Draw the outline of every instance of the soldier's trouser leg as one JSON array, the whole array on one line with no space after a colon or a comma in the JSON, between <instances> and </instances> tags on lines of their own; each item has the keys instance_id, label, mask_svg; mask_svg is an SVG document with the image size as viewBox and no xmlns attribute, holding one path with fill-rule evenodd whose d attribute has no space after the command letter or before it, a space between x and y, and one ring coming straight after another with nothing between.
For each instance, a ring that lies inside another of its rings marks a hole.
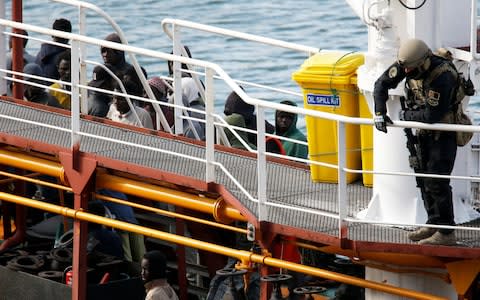
<instances>
[{"instance_id":1,"label":"soldier's trouser leg","mask_svg":"<svg viewBox=\"0 0 480 300\"><path fill-rule=\"evenodd\" d=\"M452 197L452 192L449 179L429 178L424 178L424 187L421 191L428 217L427 224L448 225L454 225L454 219ZM421 143L424 156L425 173L447 175L451 174L455 160L457 147L455 133L453 132L446 132L436 136L432 135L426 136L424 141ZM439 232L447 234L453 230L443 229Z\"/></svg>"}]
</instances>

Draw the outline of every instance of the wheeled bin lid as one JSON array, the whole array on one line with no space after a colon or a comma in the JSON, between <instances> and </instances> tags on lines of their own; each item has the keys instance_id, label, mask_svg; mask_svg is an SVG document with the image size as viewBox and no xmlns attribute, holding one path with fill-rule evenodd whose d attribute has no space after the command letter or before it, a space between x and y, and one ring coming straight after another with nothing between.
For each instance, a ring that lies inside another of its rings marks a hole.
<instances>
[{"instance_id":1,"label":"wheeled bin lid","mask_svg":"<svg viewBox=\"0 0 480 300\"><path fill-rule=\"evenodd\" d=\"M357 52L334 51L322 52L316 54L305 60L300 69L292 74L292 79L301 85L304 83L319 83L324 84L326 83L335 85L340 84L351 84L351 76L355 75L357 68L364 63L364 54Z\"/></svg>"}]
</instances>

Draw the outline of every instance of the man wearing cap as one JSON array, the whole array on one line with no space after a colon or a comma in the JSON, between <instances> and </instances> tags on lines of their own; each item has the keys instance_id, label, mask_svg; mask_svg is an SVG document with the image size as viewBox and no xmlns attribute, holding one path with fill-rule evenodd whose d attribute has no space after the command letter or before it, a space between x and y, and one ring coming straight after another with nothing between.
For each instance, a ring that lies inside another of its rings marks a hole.
<instances>
[{"instance_id":1,"label":"man wearing cap","mask_svg":"<svg viewBox=\"0 0 480 300\"><path fill-rule=\"evenodd\" d=\"M411 39L404 42L399 49L397 61L390 66L376 81L374 91L375 115L374 120L377 130L387 133L387 125L392 123L387 113L388 90L395 88L404 78L409 106L401 110L399 120L429 123L448 123L447 118L452 110L456 100L457 74L444 66L450 62L442 57L433 55L431 50L423 41L416 39ZM456 133L452 131L417 130L416 138L420 155L420 168L423 173L432 174L451 175L457 152ZM439 178L418 177L418 181L428 218L427 224L446 225L455 226L452 199L452 191L449 179ZM423 227L407 235L411 241L417 241L421 244L444 245L456 245L454 230Z\"/></svg>"},{"instance_id":2,"label":"man wearing cap","mask_svg":"<svg viewBox=\"0 0 480 300\"><path fill-rule=\"evenodd\" d=\"M109 109L110 103L112 99L111 95L98 91L89 90L88 95L88 114L91 115L101 117L105 117ZM113 85L112 78L104 68L107 68L100 66L96 66L93 71L92 80L88 84L89 86L100 89L109 90L113 90Z\"/></svg>"},{"instance_id":3,"label":"man wearing cap","mask_svg":"<svg viewBox=\"0 0 480 300\"><path fill-rule=\"evenodd\" d=\"M68 48L59 45L55 45L46 43L43 43L36 57L35 63L36 63L41 67L43 72L46 77L54 79L59 79L59 74L57 68L58 56ZM66 19L61 18L54 21L52 28L55 30L67 32L72 32L72 26L70 21ZM60 37L53 36L52 39L54 42L62 44L68 44L68 39L58 38Z\"/></svg>"}]
</instances>

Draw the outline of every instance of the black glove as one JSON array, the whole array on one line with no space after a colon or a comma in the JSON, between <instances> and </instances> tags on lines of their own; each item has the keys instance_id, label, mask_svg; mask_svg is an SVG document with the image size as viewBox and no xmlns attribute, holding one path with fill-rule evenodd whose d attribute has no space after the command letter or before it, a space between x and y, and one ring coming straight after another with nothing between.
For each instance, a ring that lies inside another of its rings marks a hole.
<instances>
[{"instance_id":1,"label":"black glove","mask_svg":"<svg viewBox=\"0 0 480 300\"><path fill-rule=\"evenodd\" d=\"M385 114L379 114L374 117L374 121L376 129L383 132L387 133L387 125L393 124L393 123L389 117Z\"/></svg>"}]
</instances>

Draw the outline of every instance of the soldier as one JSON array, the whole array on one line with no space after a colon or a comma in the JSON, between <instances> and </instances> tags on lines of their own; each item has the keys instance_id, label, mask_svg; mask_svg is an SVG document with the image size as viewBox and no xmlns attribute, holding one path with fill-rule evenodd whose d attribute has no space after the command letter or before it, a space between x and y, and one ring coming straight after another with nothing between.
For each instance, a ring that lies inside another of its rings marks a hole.
<instances>
[{"instance_id":1,"label":"soldier","mask_svg":"<svg viewBox=\"0 0 480 300\"><path fill-rule=\"evenodd\" d=\"M458 104L456 97L459 75L451 62L445 58L435 55L423 41L416 39L411 39L402 44L398 52L398 60L387 69L376 81L374 91L375 113L374 121L377 129L386 133L388 124L393 124L387 114L386 102L388 98L388 90L394 88L405 78L405 85L409 106L401 109L399 120L429 123L453 123L453 114ZM415 171L431 174L451 175L457 153L456 132L450 131L417 130L418 151L417 155L419 164ZM446 225L455 225L452 200L452 191L449 179L437 178L417 177L417 181L428 217L427 224ZM456 244L455 232L451 229L439 229L423 227L407 235L410 240L417 241L421 244L444 245L452 245Z\"/></svg>"}]
</instances>

